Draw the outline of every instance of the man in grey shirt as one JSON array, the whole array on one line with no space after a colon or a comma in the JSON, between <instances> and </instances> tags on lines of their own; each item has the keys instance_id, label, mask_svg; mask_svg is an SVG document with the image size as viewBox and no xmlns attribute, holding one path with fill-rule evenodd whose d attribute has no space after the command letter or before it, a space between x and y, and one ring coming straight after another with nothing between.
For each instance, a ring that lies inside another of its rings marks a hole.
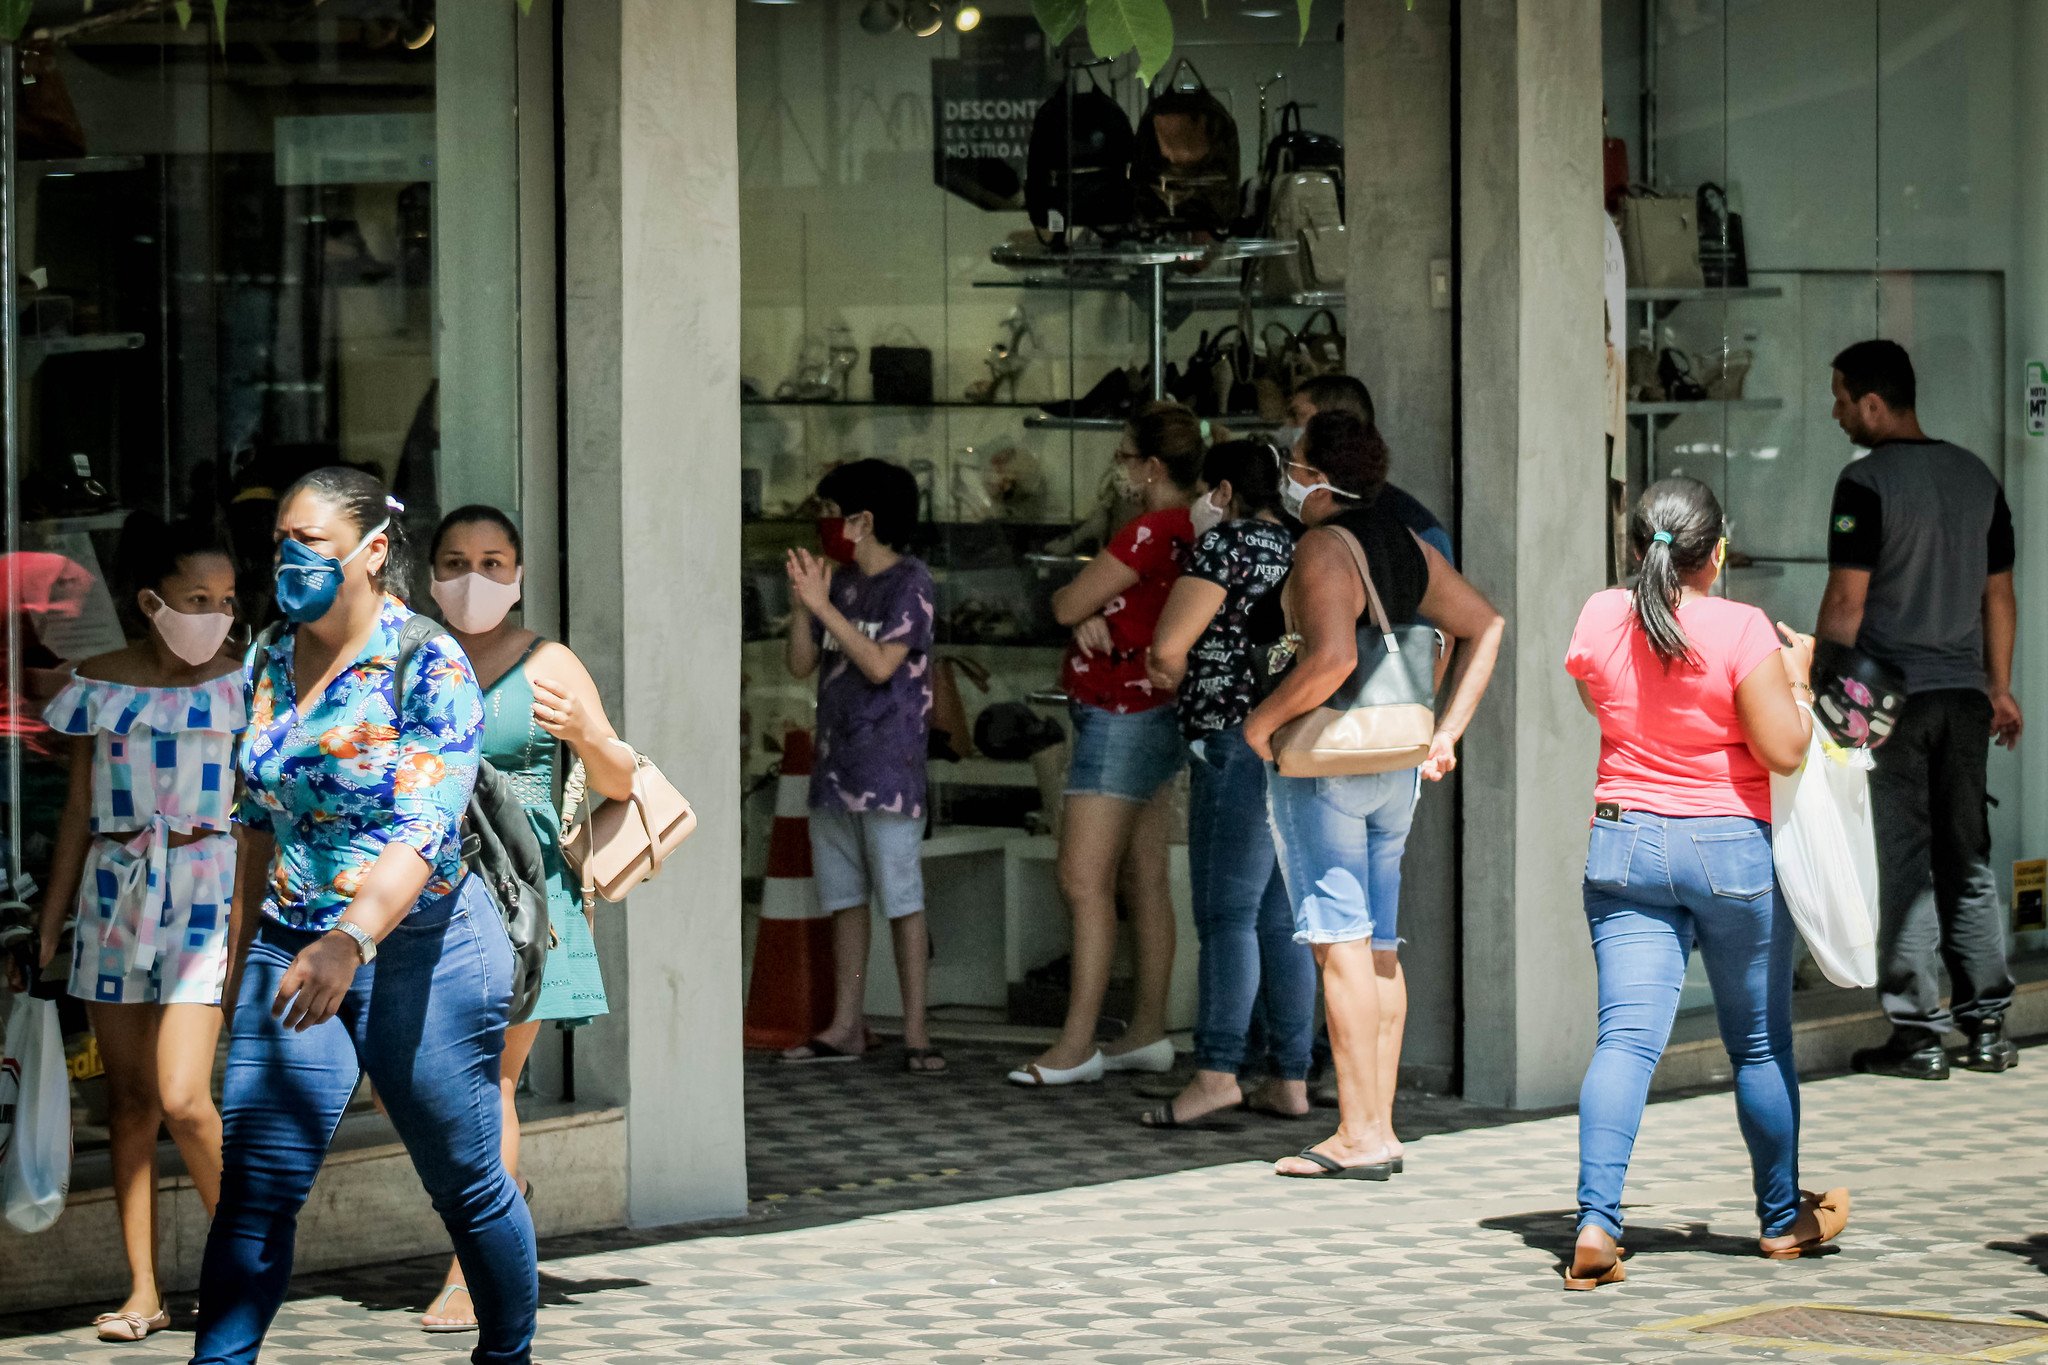
<instances>
[{"instance_id":1,"label":"man in grey shirt","mask_svg":"<svg viewBox=\"0 0 2048 1365\"><path fill-rule=\"evenodd\" d=\"M2018 1063L2002 1022L2015 988L2008 968L2003 907L1990 861L1987 768L1989 744L2017 745L2023 718L2009 687L2017 617L2014 587L2015 540L2011 514L1998 480L1977 455L1924 434L1916 417L1915 373L1905 350L1894 342L1873 339L1849 347L1833 360L1834 418L1852 441L1870 452L1840 475L1831 514L1828 581L1817 636L1859 650L1902 677L1907 700L1890 737L1876 752L1871 787L1880 887L1880 998L1893 1027L1888 1042L1854 1054L1857 1070L1926 1080L1946 1078L1950 1063L1941 1039L1953 1026L1969 1038L1957 1061L1974 1070L2000 1072ZM1939 971L1947 967L1952 1005L1941 1003Z\"/></svg>"}]
</instances>

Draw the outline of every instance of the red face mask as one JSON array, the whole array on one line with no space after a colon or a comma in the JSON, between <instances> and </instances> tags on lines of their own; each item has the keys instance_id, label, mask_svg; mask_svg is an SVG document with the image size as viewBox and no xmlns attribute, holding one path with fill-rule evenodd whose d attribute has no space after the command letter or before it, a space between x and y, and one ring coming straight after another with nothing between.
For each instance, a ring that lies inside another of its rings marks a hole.
<instances>
[{"instance_id":1,"label":"red face mask","mask_svg":"<svg viewBox=\"0 0 2048 1365\"><path fill-rule=\"evenodd\" d=\"M852 565L855 561L855 541L846 534L846 518L842 516L818 517L816 524L822 552L826 558L842 565Z\"/></svg>"}]
</instances>

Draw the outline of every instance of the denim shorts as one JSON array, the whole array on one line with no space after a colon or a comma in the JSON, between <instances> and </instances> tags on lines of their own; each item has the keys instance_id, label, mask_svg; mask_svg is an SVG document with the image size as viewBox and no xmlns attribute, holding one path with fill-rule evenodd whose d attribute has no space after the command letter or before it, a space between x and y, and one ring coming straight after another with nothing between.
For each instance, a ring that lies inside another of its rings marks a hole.
<instances>
[{"instance_id":1,"label":"denim shorts","mask_svg":"<svg viewBox=\"0 0 2048 1365\"><path fill-rule=\"evenodd\" d=\"M821 907L827 914L868 905L893 920L920 913L925 907L921 857L925 819L881 812L854 813L831 807L812 807L808 813L814 880Z\"/></svg>"},{"instance_id":2,"label":"denim shorts","mask_svg":"<svg viewBox=\"0 0 2048 1365\"><path fill-rule=\"evenodd\" d=\"M1169 705L1131 714L1119 714L1091 706L1073 703L1069 708L1073 732L1073 748L1065 790L1067 796L1105 796L1141 804L1150 801L1178 772L1187 758L1175 707Z\"/></svg>"},{"instance_id":3,"label":"denim shorts","mask_svg":"<svg viewBox=\"0 0 2048 1365\"><path fill-rule=\"evenodd\" d=\"M1374 775L1292 779L1269 769L1268 802L1277 852L1294 912L1296 943L1333 944L1370 938L1373 949L1389 951L1399 948L1398 913L1402 857L1420 792L1419 768Z\"/></svg>"}]
</instances>

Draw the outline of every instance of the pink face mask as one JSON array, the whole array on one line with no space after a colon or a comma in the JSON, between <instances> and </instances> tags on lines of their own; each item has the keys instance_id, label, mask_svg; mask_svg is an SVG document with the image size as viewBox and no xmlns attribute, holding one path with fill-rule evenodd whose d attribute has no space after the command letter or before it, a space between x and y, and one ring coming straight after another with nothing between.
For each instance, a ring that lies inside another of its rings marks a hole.
<instances>
[{"instance_id":1,"label":"pink face mask","mask_svg":"<svg viewBox=\"0 0 2048 1365\"><path fill-rule=\"evenodd\" d=\"M234 623L232 614L224 612L185 613L175 610L158 598L156 607L149 612L151 622L171 652L186 663L195 667L206 664L218 655Z\"/></svg>"},{"instance_id":2,"label":"pink face mask","mask_svg":"<svg viewBox=\"0 0 2048 1365\"><path fill-rule=\"evenodd\" d=\"M507 584L477 573L466 574L452 579L434 581L431 586L432 596L441 609L448 625L464 635L483 634L497 627L521 599L523 573L523 568L515 573L514 582Z\"/></svg>"}]
</instances>

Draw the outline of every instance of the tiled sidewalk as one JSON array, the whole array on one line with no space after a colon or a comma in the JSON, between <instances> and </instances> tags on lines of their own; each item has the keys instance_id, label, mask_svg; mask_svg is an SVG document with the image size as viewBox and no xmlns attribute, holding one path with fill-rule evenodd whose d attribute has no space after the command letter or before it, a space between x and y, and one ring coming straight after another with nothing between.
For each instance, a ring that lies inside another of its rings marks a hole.
<instances>
[{"instance_id":1,"label":"tiled sidewalk","mask_svg":"<svg viewBox=\"0 0 2048 1365\"><path fill-rule=\"evenodd\" d=\"M1758 1259L1745 1162L1728 1095L1679 1099L1652 1107L1631 1183L1629 1283L1585 1296L1559 1292L1558 1253L1569 1244L1576 1120L1567 1115L1521 1120L1432 1100L1410 1106L1408 1173L1385 1185L1281 1181L1248 1156L1289 1152L1323 1128L1248 1119L1236 1132L1167 1138L1129 1122L1145 1101L1126 1080L1059 1096L1007 1091L991 1078L996 1057L953 1048L961 1073L949 1081L913 1081L877 1064L802 1071L749 1068L755 1125L755 1215L727 1229L569 1239L544 1247L540 1361L1228 1362L1570 1360L1603 1361L2048 1359L2048 1191L2041 1182L2048 1119L2048 1052L2002 1078L1961 1074L1940 1085L1841 1076L1805 1088L1805 1185L1851 1185L1857 1214L1838 1254L1786 1265ZM263 1358L283 1364L466 1359L468 1339L423 1337L412 1326L436 1267L419 1262L301 1281ZM1879 1320L1864 1331L1879 1356L1707 1333L1672 1324L1771 1303L1810 1303L2021 1321L2043 1335L1984 1355L1939 1355L1941 1325ZM189 1313L146 1347L103 1347L42 1321L1 1326L0 1360L180 1361L190 1348Z\"/></svg>"}]
</instances>

